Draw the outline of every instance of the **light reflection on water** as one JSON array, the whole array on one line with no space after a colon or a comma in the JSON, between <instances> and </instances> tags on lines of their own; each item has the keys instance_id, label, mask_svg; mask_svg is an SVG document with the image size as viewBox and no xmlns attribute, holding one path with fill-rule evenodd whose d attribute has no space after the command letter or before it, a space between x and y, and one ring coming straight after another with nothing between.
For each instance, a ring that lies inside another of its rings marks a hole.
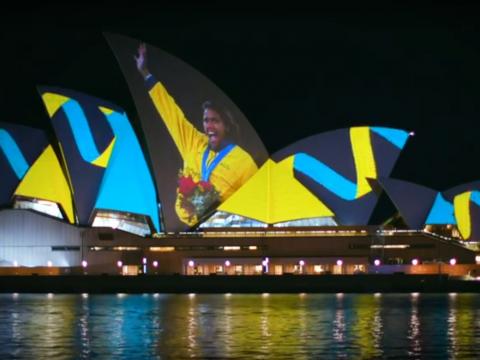
<instances>
[{"instance_id":1,"label":"light reflection on water","mask_svg":"<svg viewBox=\"0 0 480 360\"><path fill-rule=\"evenodd\" d=\"M107 358L124 359L151 358L323 358L480 358L480 295L466 294L294 294L244 295L240 294L210 295L121 294L116 295L2 294L0 298L0 358L39 358L72 359Z\"/></svg>"}]
</instances>

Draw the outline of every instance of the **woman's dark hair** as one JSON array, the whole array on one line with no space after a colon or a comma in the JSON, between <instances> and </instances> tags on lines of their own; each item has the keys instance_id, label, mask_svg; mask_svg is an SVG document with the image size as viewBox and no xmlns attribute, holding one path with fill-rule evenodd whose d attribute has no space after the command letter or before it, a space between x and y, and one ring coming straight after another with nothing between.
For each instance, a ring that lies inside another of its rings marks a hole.
<instances>
[{"instance_id":1,"label":"woman's dark hair","mask_svg":"<svg viewBox=\"0 0 480 360\"><path fill-rule=\"evenodd\" d=\"M225 125L227 138L237 143L240 139L240 129L231 112L223 106L216 102L212 100L206 100L202 105L202 111L209 109L216 111L220 116Z\"/></svg>"}]
</instances>

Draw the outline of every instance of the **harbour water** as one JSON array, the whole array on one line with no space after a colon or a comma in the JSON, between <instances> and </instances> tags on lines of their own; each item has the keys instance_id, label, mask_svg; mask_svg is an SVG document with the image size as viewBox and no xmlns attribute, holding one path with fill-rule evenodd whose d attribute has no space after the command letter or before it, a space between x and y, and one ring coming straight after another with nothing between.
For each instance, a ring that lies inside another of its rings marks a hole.
<instances>
[{"instance_id":1,"label":"harbour water","mask_svg":"<svg viewBox=\"0 0 480 360\"><path fill-rule=\"evenodd\" d=\"M105 295L71 294L0 294L0 359L88 359L215 358L256 359L270 358L274 359L393 358L440 358L480 358L480 294L413 294L192 294L188 295L160 294L131 295L127 294Z\"/></svg>"}]
</instances>

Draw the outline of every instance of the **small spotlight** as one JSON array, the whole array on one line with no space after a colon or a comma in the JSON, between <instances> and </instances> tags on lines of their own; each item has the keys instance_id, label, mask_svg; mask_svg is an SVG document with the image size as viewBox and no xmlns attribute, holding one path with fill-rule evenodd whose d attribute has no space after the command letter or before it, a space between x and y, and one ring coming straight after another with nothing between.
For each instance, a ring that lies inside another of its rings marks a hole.
<instances>
[{"instance_id":1,"label":"small spotlight","mask_svg":"<svg viewBox=\"0 0 480 360\"><path fill-rule=\"evenodd\" d=\"M343 264L343 260L342 259L338 259L336 262L336 263L338 266L342 266Z\"/></svg>"},{"instance_id":2,"label":"small spotlight","mask_svg":"<svg viewBox=\"0 0 480 360\"><path fill-rule=\"evenodd\" d=\"M86 260L82 260L81 264L83 268L85 268L89 265L88 264Z\"/></svg>"},{"instance_id":3,"label":"small spotlight","mask_svg":"<svg viewBox=\"0 0 480 360\"><path fill-rule=\"evenodd\" d=\"M449 261L450 265L452 265L452 266L457 264L457 262L456 258L451 258Z\"/></svg>"},{"instance_id":4,"label":"small spotlight","mask_svg":"<svg viewBox=\"0 0 480 360\"><path fill-rule=\"evenodd\" d=\"M158 267L158 261L154 260L156 261L153 261L153 265L155 268Z\"/></svg>"},{"instance_id":5,"label":"small spotlight","mask_svg":"<svg viewBox=\"0 0 480 360\"><path fill-rule=\"evenodd\" d=\"M412 132L409 132L409 136L415 136L415 132L414 131L410 131Z\"/></svg>"},{"instance_id":6,"label":"small spotlight","mask_svg":"<svg viewBox=\"0 0 480 360\"><path fill-rule=\"evenodd\" d=\"M147 258L145 257L143 257L142 262L145 266L147 263Z\"/></svg>"},{"instance_id":7,"label":"small spotlight","mask_svg":"<svg viewBox=\"0 0 480 360\"><path fill-rule=\"evenodd\" d=\"M189 260L188 262L188 266L190 267L194 267L194 261L193 260Z\"/></svg>"},{"instance_id":8,"label":"small spotlight","mask_svg":"<svg viewBox=\"0 0 480 360\"><path fill-rule=\"evenodd\" d=\"M225 266L229 267L231 264L232 263L228 260L225 261Z\"/></svg>"},{"instance_id":9,"label":"small spotlight","mask_svg":"<svg viewBox=\"0 0 480 360\"><path fill-rule=\"evenodd\" d=\"M375 259L374 261L374 265L377 266L378 266L382 263L381 262L379 259Z\"/></svg>"},{"instance_id":10,"label":"small spotlight","mask_svg":"<svg viewBox=\"0 0 480 360\"><path fill-rule=\"evenodd\" d=\"M419 260L415 258L411 261L411 262L413 266L417 266L419 264Z\"/></svg>"},{"instance_id":11,"label":"small spotlight","mask_svg":"<svg viewBox=\"0 0 480 360\"><path fill-rule=\"evenodd\" d=\"M303 267L305 265L305 261L304 260L300 260L299 263L299 265Z\"/></svg>"},{"instance_id":12,"label":"small spotlight","mask_svg":"<svg viewBox=\"0 0 480 360\"><path fill-rule=\"evenodd\" d=\"M52 261L48 260L50 261L47 261L47 265L48 267L52 267L53 264Z\"/></svg>"},{"instance_id":13,"label":"small spotlight","mask_svg":"<svg viewBox=\"0 0 480 360\"><path fill-rule=\"evenodd\" d=\"M123 262L120 260L118 260L117 263L117 267L121 268L123 266Z\"/></svg>"}]
</instances>

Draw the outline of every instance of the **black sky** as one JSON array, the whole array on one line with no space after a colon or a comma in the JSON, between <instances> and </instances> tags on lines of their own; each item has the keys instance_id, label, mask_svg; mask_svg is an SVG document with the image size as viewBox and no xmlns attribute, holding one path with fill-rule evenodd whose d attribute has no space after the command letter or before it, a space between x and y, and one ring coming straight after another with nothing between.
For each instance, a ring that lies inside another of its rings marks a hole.
<instances>
[{"instance_id":1,"label":"black sky","mask_svg":"<svg viewBox=\"0 0 480 360\"><path fill-rule=\"evenodd\" d=\"M46 4L40 9L3 11L0 15L2 48L1 65L0 120L32 125L50 130L50 124L35 88L39 84L70 88L109 100L125 108L132 119L136 112L126 84L114 57L102 35L103 31L132 36L159 47L184 60L208 77L230 96L257 130L271 153L309 135L329 130L356 125L390 126L415 131L416 136L410 140L392 175L441 190L463 183L480 179L480 145L478 140L480 133L480 55L479 22L473 9L443 6L433 8L382 7L278 8L244 6L231 9L214 6L202 6L198 5L143 6L111 8L108 2L97 5L79 4L60 10L62 5Z\"/></svg>"}]
</instances>

